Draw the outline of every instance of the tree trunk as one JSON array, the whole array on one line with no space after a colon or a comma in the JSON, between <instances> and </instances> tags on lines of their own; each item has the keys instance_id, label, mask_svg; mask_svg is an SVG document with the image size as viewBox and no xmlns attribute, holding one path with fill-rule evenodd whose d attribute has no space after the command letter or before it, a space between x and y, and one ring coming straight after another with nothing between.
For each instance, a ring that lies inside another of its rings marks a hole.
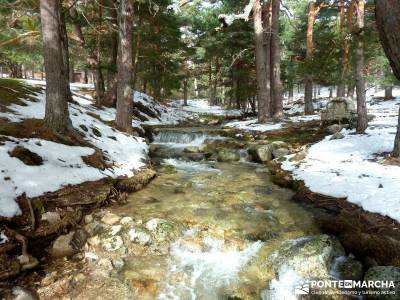
<instances>
[{"instance_id":1,"label":"tree trunk","mask_svg":"<svg viewBox=\"0 0 400 300\"><path fill-rule=\"evenodd\" d=\"M309 5L309 9L307 25L306 46L306 60L310 61L312 59L314 47L313 42L313 30L317 15L319 13L320 7L315 5L315 1L310 1ZM314 113L314 109L312 100L313 94L313 83L311 74L306 74L304 79L305 85L304 101L305 103L305 115L309 115Z\"/></svg>"},{"instance_id":2,"label":"tree trunk","mask_svg":"<svg viewBox=\"0 0 400 300\"><path fill-rule=\"evenodd\" d=\"M101 107L104 96L105 89L104 84L104 79L100 68L99 45L99 40L97 42L97 51L93 51L87 48L87 44L81 28L80 24L78 20L78 14L76 10L74 0L69 0L69 14L72 20L73 24L73 28L75 36L80 46L85 52L90 52L86 54L86 59L88 66L89 66L93 76L93 81L95 86L96 100L96 104ZM97 40L99 38L97 35Z\"/></svg>"},{"instance_id":3,"label":"tree trunk","mask_svg":"<svg viewBox=\"0 0 400 300\"><path fill-rule=\"evenodd\" d=\"M376 0L376 18L379 35L382 45L387 57L388 57L395 76L400 80L400 50L398 42L400 39L400 2L395 0ZM400 156L400 109L397 129L392 156L399 158Z\"/></svg>"},{"instance_id":4,"label":"tree trunk","mask_svg":"<svg viewBox=\"0 0 400 300\"><path fill-rule=\"evenodd\" d=\"M118 60L117 66L118 70L117 95L117 101L116 106L117 110L116 119L116 126L122 130L127 132L131 131L132 127L133 100L132 97L132 84L133 62L132 58L133 46L132 36L133 30L133 5L131 0L121 0L118 20L119 22L119 37Z\"/></svg>"},{"instance_id":5,"label":"tree trunk","mask_svg":"<svg viewBox=\"0 0 400 300\"><path fill-rule=\"evenodd\" d=\"M339 0L339 11L340 29L341 51L341 55L340 76L339 83L337 87L337 97L344 97L345 95L345 80L347 75L348 59L348 50L349 52L348 43L346 38L345 25L345 7L344 0Z\"/></svg>"},{"instance_id":6,"label":"tree trunk","mask_svg":"<svg viewBox=\"0 0 400 300\"><path fill-rule=\"evenodd\" d=\"M219 59L220 58L216 57L215 64L215 73L213 82L212 93L212 105L217 105L217 89L218 85L220 68Z\"/></svg>"},{"instance_id":7,"label":"tree trunk","mask_svg":"<svg viewBox=\"0 0 400 300\"><path fill-rule=\"evenodd\" d=\"M214 105L213 85L212 74L212 60L210 59L208 67L208 74L209 94L209 103L210 105Z\"/></svg>"},{"instance_id":8,"label":"tree trunk","mask_svg":"<svg viewBox=\"0 0 400 300\"><path fill-rule=\"evenodd\" d=\"M280 53L279 23L280 4L280 0L272 0L271 28L271 83L272 97L273 117L278 119L282 118L283 114L283 88L281 80Z\"/></svg>"},{"instance_id":9,"label":"tree trunk","mask_svg":"<svg viewBox=\"0 0 400 300\"><path fill-rule=\"evenodd\" d=\"M392 90L394 88L391 86L387 87L385 89L385 99L388 100L395 98L393 96Z\"/></svg>"},{"instance_id":10,"label":"tree trunk","mask_svg":"<svg viewBox=\"0 0 400 300\"><path fill-rule=\"evenodd\" d=\"M364 22L365 4L364 0L358 0L357 9L357 31L355 32L356 38L356 82L357 104L357 125L356 132L359 134L364 134L368 125L366 103L365 81L364 74L364 45L363 41L364 31Z\"/></svg>"},{"instance_id":11,"label":"tree trunk","mask_svg":"<svg viewBox=\"0 0 400 300\"><path fill-rule=\"evenodd\" d=\"M46 125L51 129L59 133L66 133L72 126L68 110L68 100L69 96L67 91L69 90L68 77L68 71L64 60L62 36L65 24L61 19L61 10L62 8L60 0L40 0L40 10L43 45L43 53L46 76L46 97L45 120Z\"/></svg>"},{"instance_id":12,"label":"tree trunk","mask_svg":"<svg viewBox=\"0 0 400 300\"><path fill-rule=\"evenodd\" d=\"M288 100L289 102L293 102L294 98L294 88L293 83L289 83L288 92Z\"/></svg>"},{"instance_id":13,"label":"tree trunk","mask_svg":"<svg viewBox=\"0 0 400 300\"><path fill-rule=\"evenodd\" d=\"M74 82L74 68L72 60L70 58L69 69L69 80L70 84L72 82Z\"/></svg>"},{"instance_id":14,"label":"tree trunk","mask_svg":"<svg viewBox=\"0 0 400 300\"><path fill-rule=\"evenodd\" d=\"M329 98L332 98L333 96L333 89L331 86L329 89Z\"/></svg>"},{"instance_id":15,"label":"tree trunk","mask_svg":"<svg viewBox=\"0 0 400 300\"><path fill-rule=\"evenodd\" d=\"M258 113L258 121L262 123L267 121L270 115L270 104L271 100L270 89L270 78L269 58L266 51L269 47L269 43L266 43L267 38L264 32L262 17L262 9L260 1L256 0L255 2L254 0L253 13L255 40L256 73L257 85Z\"/></svg>"},{"instance_id":16,"label":"tree trunk","mask_svg":"<svg viewBox=\"0 0 400 300\"><path fill-rule=\"evenodd\" d=\"M194 84L195 94L196 98L199 98L198 82L197 78L194 78Z\"/></svg>"},{"instance_id":17,"label":"tree trunk","mask_svg":"<svg viewBox=\"0 0 400 300\"><path fill-rule=\"evenodd\" d=\"M188 86L187 77L185 77L183 84L183 88L184 104L182 105L187 106L188 104Z\"/></svg>"},{"instance_id":18,"label":"tree trunk","mask_svg":"<svg viewBox=\"0 0 400 300\"><path fill-rule=\"evenodd\" d=\"M348 87L347 93L347 97L354 98L355 86L354 84L349 84Z\"/></svg>"}]
</instances>

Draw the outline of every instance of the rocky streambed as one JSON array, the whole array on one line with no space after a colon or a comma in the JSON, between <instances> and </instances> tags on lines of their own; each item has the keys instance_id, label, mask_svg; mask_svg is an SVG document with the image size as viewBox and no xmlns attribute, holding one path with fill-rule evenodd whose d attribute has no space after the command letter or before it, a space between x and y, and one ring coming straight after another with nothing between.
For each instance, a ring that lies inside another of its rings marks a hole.
<instances>
[{"instance_id":1,"label":"rocky streambed","mask_svg":"<svg viewBox=\"0 0 400 300\"><path fill-rule=\"evenodd\" d=\"M297 152L294 159L301 159L303 149L285 141L274 140L266 142L265 138L217 130L173 128L157 131L151 148L151 155L157 169L158 176L144 189L130 195L125 205L114 206L86 215L80 227L73 232L58 238L52 247L53 257L62 257L50 260L36 277L35 288L40 299L295 299L294 290L300 284L312 279L324 280L333 279L361 280L364 276L375 277L390 274L399 276L397 268L377 267L368 270L350 253L346 252L337 238L322 232L309 208L291 200L294 195L293 191L274 184L266 163L272 160L279 161L285 154ZM331 295L320 297L326 299L347 299L339 294L339 289L331 288Z\"/></svg>"}]
</instances>

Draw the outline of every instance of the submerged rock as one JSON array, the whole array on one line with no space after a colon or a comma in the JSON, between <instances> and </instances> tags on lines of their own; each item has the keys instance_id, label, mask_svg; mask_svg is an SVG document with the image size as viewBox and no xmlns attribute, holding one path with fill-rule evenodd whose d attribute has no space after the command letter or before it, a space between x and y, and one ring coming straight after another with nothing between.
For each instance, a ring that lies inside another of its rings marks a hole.
<instances>
[{"instance_id":1,"label":"submerged rock","mask_svg":"<svg viewBox=\"0 0 400 300\"><path fill-rule=\"evenodd\" d=\"M224 149L218 152L217 160L220 162L229 162L238 161L240 160L240 156L238 152L234 150Z\"/></svg>"},{"instance_id":2,"label":"submerged rock","mask_svg":"<svg viewBox=\"0 0 400 300\"><path fill-rule=\"evenodd\" d=\"M150 231L153 237L157 242L172 239L178 236L182 233L183 227L182 225L169 220L162 219L158 218L155 218L148 221L147 221L145 225L146 229Z\"/></svg>"}]
</instances>

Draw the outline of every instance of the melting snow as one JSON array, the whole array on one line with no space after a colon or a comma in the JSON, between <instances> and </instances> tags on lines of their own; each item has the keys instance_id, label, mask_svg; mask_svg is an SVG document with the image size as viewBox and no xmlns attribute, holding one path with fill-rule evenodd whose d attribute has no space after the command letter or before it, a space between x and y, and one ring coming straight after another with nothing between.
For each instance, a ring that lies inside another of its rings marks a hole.
<instances>
[{"instance_id":1,"label":"melting snow","mask_svg":"<svg viewBox=\"0 0 400 300\"><path fill-rule=\"evenodd\" d=\"M283 168L292 172L295 178L304 181L311 191L335 197L342 197L353 203L362 207L366 210L388 216L400 221L400 175L400 167L380 164L378 154L392 151L397 122L398 101L377 102L370 105L369 111L376 115L376 119L370 123L365 135L355 135L354 130L342 130L345 139L330 140L330 136L311 146L305 159L299 163L288 161L282 163Z\"/></svg>"}]
</instances>

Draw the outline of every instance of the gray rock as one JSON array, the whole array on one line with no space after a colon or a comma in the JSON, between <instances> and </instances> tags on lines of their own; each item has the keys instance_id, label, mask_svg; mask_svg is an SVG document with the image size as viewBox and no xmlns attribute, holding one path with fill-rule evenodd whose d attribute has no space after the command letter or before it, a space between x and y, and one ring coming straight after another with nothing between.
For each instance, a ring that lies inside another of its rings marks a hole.
<instances>
[{"instance_id":1,"label":"gray rock","mask_svg":"<svg viewBox=\"0 0 400 300\"><path fill-rule=\"evenodd\" d=\"M238 161L240 160L240 156L238 152L234 150L227 149L223 149L218 152L217 160L220 162L229 162Z\"/></svg>"},{"instance_id":2,"label":"gray rock","mask_svg":"<svg viewBox=\"0 0 400 300\"><path fill-rule=\"evenodd\" d=\"M57 238L54 242L50 251L51 256L55 258L68 257L73 256L76 252L76 251L73 247L71 241L72 243L74 232L72 231L66 235L62 235Z\"/></svg>"},{"instance_id":3,"label":"gray rock","mask_svg":"<svg viewBox=\"0 0 400 300\"><path fill-rule=\"evenodd\" d=\"M331 266L335 257L344 256L345 254L344 250L340 243L336 238L323 234L324 235L311 236L293 241L289 241L271 257L273 260L273 266L278 273L283 267L291 269L300 276L310 279L311 278L319 278L317 279L329 278Z\"/></svg>"},{"instance_id":4,"label":"gray rock","mask_svg":"<svg viewBox=\"0 0 400 300\"><path fill-rule=\"evenodd\" d=\"M300 150L302 151L297 152L294 156L290 158L290 161L300 161L306 158L307 154L308 153L304 150Z\"/></svg>"},{"instance_id":5,"label":"gray rock","mask_svg":"<svg viewBox=\"0 0 400 300\"><path fill-rule=\"evenodd\" d=\"M84 219L84 223L87 224L91 223L92 221L93 223L93 217L90 213L89 215L85 215Z\"/></svg>"},{"instance_id":6,"label":"gray rock","mask_svg":"<svg viewBox=\"0 0 400 300\"><path fill-rule=\"evenodd\" d=\"M338 124L335 124L328 126L326 129L328 133L333 134L338 132L341 131L342 127L342 126Z\"/></svg>"},{"instance_id":7,"label":"gray rock","mask_svg":"<svg viewBox=\"0 0 400 300\"><path fill-rule=\"evenodd\" d=\"M272 151L273 153L274 148L272 145L268 144L269 145L255 146L254 146L248 149L248 152L252 157L254 161L262 163L272 160L273 156Z\"/></svg>"},{"instance_id":8,"label":"gray rock","mask_svg":"<svg viewBox=\"0 0 400 300\"><path fill-rule=\"evenodd\" d=\"M42 213L41 219L42 221L46 221L51 225L59 223L61 220L59 213L55 212L47 212L43 214Z\"/></svg>"},{"instance_id":9,"label":"gray rock","mask_svg":"<svg viewBox=\"0 0 400 300\"><path fill-rule=\"evenodd\" d=\"M270 144L276 149L281 148L289 148L289 146L286 142L280 141L275 141Z\"/></svg>"},{"instance_id":10,"label":"gray rock","mask_svg":"<svg viewBox=\"0 0 400 300\"><path fill-rule=\"evenodd\" d=\"M344 119L350 120L352 117L352 115L355 111L355 106L353 100L350 98L332 98L327 104L326 108L322 111L321 112L321 120L324 121L340 121Z\"/></svg>"},{"instance_id":11,"label":"gray rock","mask_svg":"<svg viewBox=\"0 0 400 300\"><path fill-rule=\"evenodd\" d=\"M112 252L118 250L123 247L123 241L121 237L122 236L117 235L103 240L102 242L102 246L104 250L108 252Z\"/></svg>"},{"instance_id":12,"label":"gray rock","mask_svg":"<svg viewBox=\"0 0 400 300\"><path fill-rule=\"evenodd\" d=\"M133 242L137 243L144 246L150 244L152 241L150 234L145 231L146 230L135 228L131 228L128 233L130 241Z\"/></svg>"},{"instance_id":13,"label":"gray rock","mask_svg":"<svg viewBox=\"0 0 400 300\"><path fill-rule=\"evenodd\" d=\"M284 148L277 148L279 149L274 149L272 152L272 154L274 158L279 158L287 155L291 152L288 149Z\"/></svg>"},{"instance_id":14,"label":"gray rock","mask_svg":"<svg viewBox=\"0 0 400 300\"><path fill-rule=\"evenodd\" d=\"M330 140L334 140L343 139L345 137L342 133L338 132L334 134L333 134L330 139Z\"/></svg>"},{"instance_id":15,"label":"gray rock","mask_svg":"<svg viewBox=\"0 0 400 300\"><path fill-rule=\"evenodd\" d=\"M186 147L185 147L183 151L187 153L198 153L202 152L200 148L201 147L195 146L188 146Z\"/></svg>"},{"instance_id":16,"label":"gray rock","mask_svg":"<svg viewBox=\"0 0 400 300\"><path fill-rule=\"evenodd\" d=\"M115 214L108 212L102 217L101 221L106 224L109 225L113 225L119 221L120 219L120 217Z\"/></svg>"},{"instance_id":17,"label":"gray rock","mask_svg":"<svg viewBox=\"0 0 400 300\"><path fill-rule=\"evenodd\" d=\"M377 295L370 295L367 299L385 299L394 300L399 299L400 293L400 268L392 266L376 266L368 269L364 277L364 281L393 281L395 287L394 288L370 289L367 290L374 291L372 290L379 291L388 291L395 292L395 294L381 295L383 294Z\"/></svg>"},{"instance_id":18,"label":"gray rock","mask_svg":"<svg viewBox=\"0 0 400 300\"><path fill-rule=\"evenodd\" d=\"M155 241L164 241L170 239L176 238L178 236L182 233L183 227L181 224L176 223L169 220L168 220L156 218L149 220L145 225L146 229L150 231Z\"/></svg>"}]
</instances>

